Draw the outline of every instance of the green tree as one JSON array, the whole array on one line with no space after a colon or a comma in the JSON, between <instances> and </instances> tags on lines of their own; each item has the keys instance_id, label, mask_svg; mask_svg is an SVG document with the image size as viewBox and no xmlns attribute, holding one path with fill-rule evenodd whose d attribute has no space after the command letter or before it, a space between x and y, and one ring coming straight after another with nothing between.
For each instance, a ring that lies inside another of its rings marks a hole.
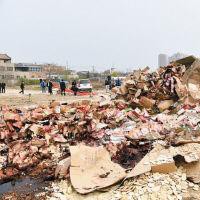
<instances>
[{"instance_id":1,"label":"green tree","mask_svg":"<svg viewBox=\"0 0 200 200\"><path fill-rule=\"evenodd\" d=\"M119 72L114 71L114 72L111 73L111 76L114 77L118 77L119 76Z\"/></svg>"}]
</instances>

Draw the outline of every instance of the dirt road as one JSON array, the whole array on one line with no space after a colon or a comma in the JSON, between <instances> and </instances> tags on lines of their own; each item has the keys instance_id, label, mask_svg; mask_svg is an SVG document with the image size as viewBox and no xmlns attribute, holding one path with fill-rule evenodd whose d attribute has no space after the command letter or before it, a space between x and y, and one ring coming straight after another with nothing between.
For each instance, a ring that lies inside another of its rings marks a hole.
<instances>
[{"instance_id":1,"label":"dirt road","mask_svg":"<svg viewBox=\"0 0 200 200\"><path fill-rule=\"evenodd\" d=\"M66 102L70 103L74 101L81 100L89 99L94 100L99 100L100 97L103 93L105 96L105 92L103 91L99 91L95 92L96 94L92 96L86 95L88 96L74 96L70 94L66 94L66 96L62 96L58 94L49 95L48 93L42 94L41 91L37 90L27 90L26 89L25 94L19 94L19 90L13 89L8 89L5 94L0 94L0 106L6 105L19 107L20 106L32 105L37 104L47 104L53 100L61 101L62 102Z\"/></svg>"}]
</instances>

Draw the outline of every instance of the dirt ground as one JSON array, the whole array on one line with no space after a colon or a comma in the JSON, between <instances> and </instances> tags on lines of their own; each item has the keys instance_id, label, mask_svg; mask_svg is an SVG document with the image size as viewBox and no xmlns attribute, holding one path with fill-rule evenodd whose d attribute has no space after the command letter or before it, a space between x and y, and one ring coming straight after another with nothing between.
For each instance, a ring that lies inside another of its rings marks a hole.
<instances>
[{"instance_id":1,"label":"dirt ground","mask_svg":"<svg viewBox=\"0 0 200 200\"><path fill-rule=\"evenodd\" d=\"M106 95L105 91L101 90L97 91L94 91L95 94L91 96L90 95L82 96L75 96L70 94L66 94L66 96L61 96L60 94L56 94L56 92L55 91L53 95L49 95L48 93L42 94L41 91L37 90L27 90L26 89L25 94L19 94L19 90L15 89L8 89L5 94L0 93L0 106L7 105L14 107L18 107L23 106L39 104L42 105L46 105L53 100L57 100L57 101L70 103L75 101L84 100L99 100L101 95Z\"/></svg>"}]
</instances>

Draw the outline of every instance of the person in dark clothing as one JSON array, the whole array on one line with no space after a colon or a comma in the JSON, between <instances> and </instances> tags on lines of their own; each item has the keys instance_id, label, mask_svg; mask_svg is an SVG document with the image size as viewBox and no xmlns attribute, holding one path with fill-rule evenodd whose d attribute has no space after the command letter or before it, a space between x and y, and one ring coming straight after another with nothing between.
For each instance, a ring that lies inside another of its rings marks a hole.
<instances>
[{"instance_id":1,"label":"person in dark clothing","mask_svg":"<svg viewBox=\"0 0 200 200\"><path fill-rule=\"evenodd\" d=\"M109 90L109 83L108 79L105 79L106 92L110 91Z\"/></svg>"},{"instance_id":2,"label":"person in dark clothing","mask_svg":"<svg viewBox=\"0 0 200 200\"><path fill-rule=\"evenodd\" d=\"M115 84L118 88L119 87L121 86L121 82L119 78L117 78L115 82Z\"/></svg>"},{"instance_id":3,"label":"person in dark clothing","mask_svg":"<svg viewBox=\"0 0 200 200\"><path fill-rule=\"evenodd\" d=\"M53 94L52 89L53 85L51 81L52 80L50 80L47 85L48 87L48 91L51 96Z\"/></svg>"},{"instance_id":4,"label":"person in dark clothing","mask_svg":"<svg viewBox=\"0 0 200 200\"><path fill-rule=\"evenodd\" d=\"M6 84L4 83L2 83L2 93L5 93L6 91Z\"/></svg>"},{"instance_id":5,"label":"person in dark clothing","mask_svg":"<svg viewBox=\"0 0 200 200\"><path fill-rule=\"evenodd\" d=\"M25 94L24 93L25 86L24 81L22 81L20 87L21 91L19 93Z\"/></svg>"},{"instance_id":6,"label":"person in dark clothing","mask_svg":"<svg viewBox=\"0 0 200 200\"><path fill-rule=\"evenodd\" d=\"M64 81L65 80L61 80L60 85L61 95L65 95L64 96L66 95L65 91L66 89L66 85Z\"/></svg>"},{"instance_id":7,"label":"person in dark clothing","mask_svg":"<svg viewBox=\"0 0 200 200\"><path fill-rule=\"evenodd\" d=\"M77 94L78 89L76 81L74 80L72 83L72 88L71 88L74 93L74 96L78 95Z\"/></svg>"},{"instance_id":8,"label":"person in dark clothing","mask_svg":"<svg viewBox=\"0 0 200 200\"><path fill-rule=\"evenodd\" d=\"M107 77L108 84L109 86L109 90L113 89L112 88L112 79L110 75L108 76Z\"/></svg>"},{"instance_id":9,"label":"person in dark clothing","mask_svg":"<svg viewBox=\"0 0 200 200\"><path fill-rule=\"evenodd\" d=\"M2 93L2 83L0 83L0 93Z\"/></svg>"}]
</instances>

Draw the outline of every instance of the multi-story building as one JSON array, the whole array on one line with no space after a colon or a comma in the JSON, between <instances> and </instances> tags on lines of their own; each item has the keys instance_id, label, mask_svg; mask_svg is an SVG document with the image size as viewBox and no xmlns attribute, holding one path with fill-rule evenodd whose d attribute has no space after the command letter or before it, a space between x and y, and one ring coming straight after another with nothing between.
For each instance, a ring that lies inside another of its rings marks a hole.
<instances>
[{"instance_id":1,"label":"multi-story building","mask_svg":"<svg viewBox=\"0 0 200 200\"><path fill-rule=\"evenodd\" d=\"M23 78L32 79L42 79L46 78L45 72L44 74L43 71L43 67L44 67L43 65L28 63L16 63L15 66L15 75L17 79Z\"/></svg>"},{"instance_id":2,"label":"multi-story building","mask_svg":"<svg viewBox=\"0 0 200 200\"><path fill-rule=\"evenodd\" d=\"M15 66L15 71L32 72L42 72L43 65L34 64L30 63L16 63Z\"/></svg>"},{"instance_id":3,"label":"multi-story building","mask_svg":"<svg viewBox=\"0 0 200 200\"><path fill-rule=\"evenodd\" d=\"M168 65L169 63L168 55L166 54L159 54L158 57L158 67L160 67Z\"/></svg>"},{"instance_id":4,"label":"multi-story building","mask_svg":"<svg viewBox=\"0 0 200 200\"><path fill-rule=\"evenodd\" d=\"M6 54L0 54L0 82L6 82L6 84L8 80L13 80L14 78L14 63L11 63L11 57L10 57Z\"/></svg>"},{"instance_id":5,"label":"multi-story building","mask_svg":"<svg viewBox=\"0 0 200 200\"><path fill-rule=\"evenodd\" d=\"M54 64L45 64L39 65L41 64L25 63L17 63L15 64L11 62L11 57L10 57L6 54L0 54L0 82L4 82L11 85L15 83L22 78L29 79L53 79L56 77L61 77L66 74L66 68L62 66L58 66Z\"/></svg>"}]
</instances>

